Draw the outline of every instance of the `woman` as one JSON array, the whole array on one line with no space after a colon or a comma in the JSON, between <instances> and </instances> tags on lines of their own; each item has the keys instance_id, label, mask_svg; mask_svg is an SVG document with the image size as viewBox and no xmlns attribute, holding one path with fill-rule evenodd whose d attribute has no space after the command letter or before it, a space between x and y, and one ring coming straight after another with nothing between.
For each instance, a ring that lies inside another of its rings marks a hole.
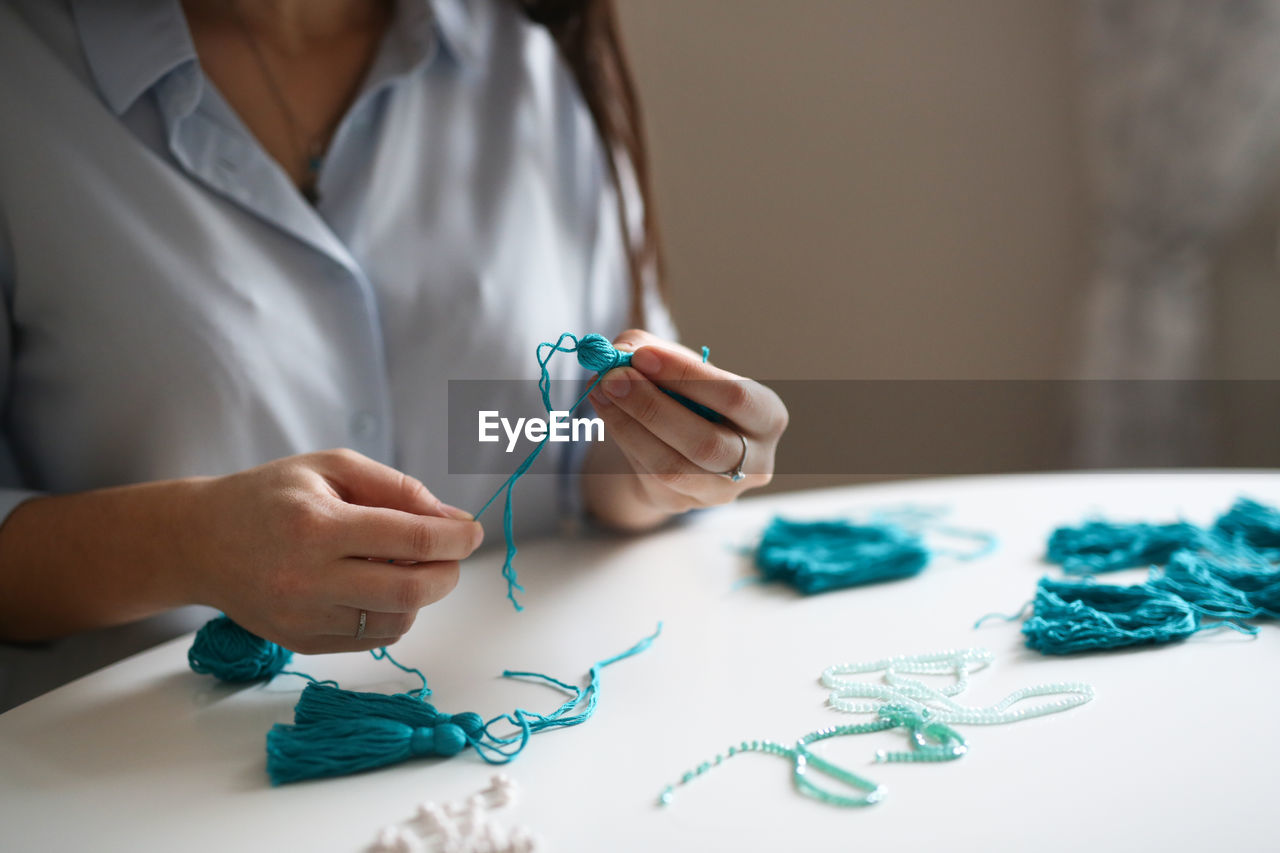
<instances>
[{"instance_id":1,"label":"woman","mask_svg":"<svg viewBox=\"0 0 1280 853\"><path fill-rule=\"evenodd\" d=\"M353 651L392 643L409 629L420 608L447 596L483 531L460 506L478 508L497 485L493 477L468 476L467 453L447 446L448 380L529 377L536 345L565 331L617 333L616 345L635 352L632 367L613 370L591 397L609 440L555 460L567 476L530 478L516 498L527 530L580 510L613 529L644 530L691 508L722 503L768 481L787 413L775 394L708 364L676 344L657 286L657 245L638 113L609 0L265 0L9 1L0 8L0 273L5 295L0 370L6 417L0 455L0 640L30 644L80 634L59 647L7 651L10 704L20 695L23 664L66 675L55 660L121 654L93 630L146 620L192 603L219 608L253 632L304 653ZM706 380L692 393L728 420L714 425L672 401L658 387L683 379ZM168 634L194 627L188 616L165 625ZM565 356L557 376L581 376Z\"/></svg>"}]
</instances>

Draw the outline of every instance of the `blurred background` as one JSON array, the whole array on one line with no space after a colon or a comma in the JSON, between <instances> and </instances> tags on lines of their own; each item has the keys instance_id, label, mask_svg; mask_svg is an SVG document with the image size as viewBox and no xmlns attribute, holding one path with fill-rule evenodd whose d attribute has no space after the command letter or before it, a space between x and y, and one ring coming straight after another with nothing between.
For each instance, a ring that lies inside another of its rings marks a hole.
<instances>
[{"instance_id":1,"label":"blurred background","mask_svg":"<svg viewBox=\"0 0 1280 853\"><path fill-rule=\"evenodd\" d=\"M902 474L963 473L959 470L883 470L846 460L824 467L836 446L857 441L882 441L886 459L908 458L920 444L941 437L982 451L975 470L1010 470L1163 465L1278 465L1280 273L1277 269L1280 193L1280 2L1262 0L619 0L623 26L646 112L673 309L686 344L712 346L714 360L752 377L784 381L797 399L775 490ZM857 384L813 380L890 380L908 396L933 398L942 387L972 388L1003 380L999 404L977 405L965 390L945 412L901 414Z\"/></svg>"}]
</instances>

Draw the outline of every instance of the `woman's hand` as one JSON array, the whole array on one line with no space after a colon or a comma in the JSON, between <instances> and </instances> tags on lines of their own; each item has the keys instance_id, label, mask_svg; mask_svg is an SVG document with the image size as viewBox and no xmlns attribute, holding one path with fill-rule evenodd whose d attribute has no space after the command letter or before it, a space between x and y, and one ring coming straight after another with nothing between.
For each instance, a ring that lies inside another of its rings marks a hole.
<instances>
[{"instance_id":1,"label":"woman's hand","mask_svg":"<svg viewBox=\"0 0 1280 853\"><path fill-rule=\"evenodd\" d=\"M466 512L442 503L417 480L350 450L334 450L283 459L227 477L207 481L198 502L204 521L196 521L187 554L201 584L194 597L220 609L246 629L295 651L310 653L363 650L393 643L411 628L420 608L440 600L456 587L460 561L480 545L484 531ZM368 611L363 636L356 638L360 610Z\"/></svg>"},{"instance_id":2,"label":"woman's hand","mask_svg":"<svg viewBox=\"0 0 1280 853\"><path fill-rule=\"evenodd\" d=\"M248 630L300 653L364 650L393 643L411 627L419 609L444 597L457 585L459 565L482 542L482 529L466 512L443 504L418 481L350 450L334 450L285 458L229 476L157 482L31 500L18 507L0 530L0 636L13 640L38 640L139 619L172 607L196 603L217 607ZM356 638L360 610L368 611L364 634Z\"/></svg>"},{"instance_id":3,"label":"woman's hand","mask_svg":"<svg viewBox=\"0 0 1280 853\"><path fill-rule=\"evenodd\" d=\"M585 465L584 491L588 510L605 523L621 529L636 530L649 528L675 513L729 502L748 489L765 485L772 479L776 446L789 421L786 407L774 392L758 383L703 363L700 356L677 344L663 340L641 330L629 330L613 341L618 350L633 352L631 366L610 370L589 396L605 426L606 442L593 446ZM664 392L666 388L719 413L726 420L718 425L698 415ZM736 482L726 475L740 468L746 476Z\"/></svg>"}]
</instances>

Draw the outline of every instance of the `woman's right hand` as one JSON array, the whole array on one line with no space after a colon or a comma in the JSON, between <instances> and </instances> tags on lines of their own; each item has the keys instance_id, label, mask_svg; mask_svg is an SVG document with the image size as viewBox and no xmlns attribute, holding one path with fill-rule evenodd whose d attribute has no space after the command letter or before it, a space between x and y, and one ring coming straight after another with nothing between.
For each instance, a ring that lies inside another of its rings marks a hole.
<instances>
[{"instance_id":1,"label":"woman's right hand","mask_svg":"<svg viewBox=\"0 0 1280 853\"><path fill-rule=\"evenodd\" d=\"M156 482L32 499L16 507L0 529L0 640L41 641L88 629L125 623L188 603L216 606L249 631L300 653L366 650L393 643L411 627L419 609L446 596L458 582L459 562L482 542L483 529L468 513L442 503L415 479L352 451L333 450L284 458L229 476ZM356 639L360 610L368 611L364 634Z\"/></svg>"},{"instance_id":2,"label":"woman's right hand","mask_svg":"<svg viewBox=\"0 0 1280 853\"><path fill-rule=\"evenodd\" d=\"M372 649L395 642L411 628L420 609L447 596L458 583L459 563L480 545L484 530L467 512L441 502L417 480L351 450L332 450L281 459L234 475L207 480L196 490L191 535L183 550L193 573L193 598L222 610L243 628L295 651L308 654ZM356 638L360 611L368 612L364 633Z\"/></svg>"}]
</instances>

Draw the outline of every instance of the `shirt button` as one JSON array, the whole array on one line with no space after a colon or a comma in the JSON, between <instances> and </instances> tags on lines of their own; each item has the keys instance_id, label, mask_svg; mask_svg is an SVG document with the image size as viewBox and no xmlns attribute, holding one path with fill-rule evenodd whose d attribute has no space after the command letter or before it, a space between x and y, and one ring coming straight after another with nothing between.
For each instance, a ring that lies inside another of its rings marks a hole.
<instances>
[{"instance_id":1,"label":"shirt button","mask_svg":"<svg viewBox=\"0 0 1280 853\"><path fill-rule=\"evenodd\" d=\"M379 420L371 413L364 410L353 415L350 421L350 432L354 439L363 440L372 438L377 430Z\"/></svg>"}]
</instances>

